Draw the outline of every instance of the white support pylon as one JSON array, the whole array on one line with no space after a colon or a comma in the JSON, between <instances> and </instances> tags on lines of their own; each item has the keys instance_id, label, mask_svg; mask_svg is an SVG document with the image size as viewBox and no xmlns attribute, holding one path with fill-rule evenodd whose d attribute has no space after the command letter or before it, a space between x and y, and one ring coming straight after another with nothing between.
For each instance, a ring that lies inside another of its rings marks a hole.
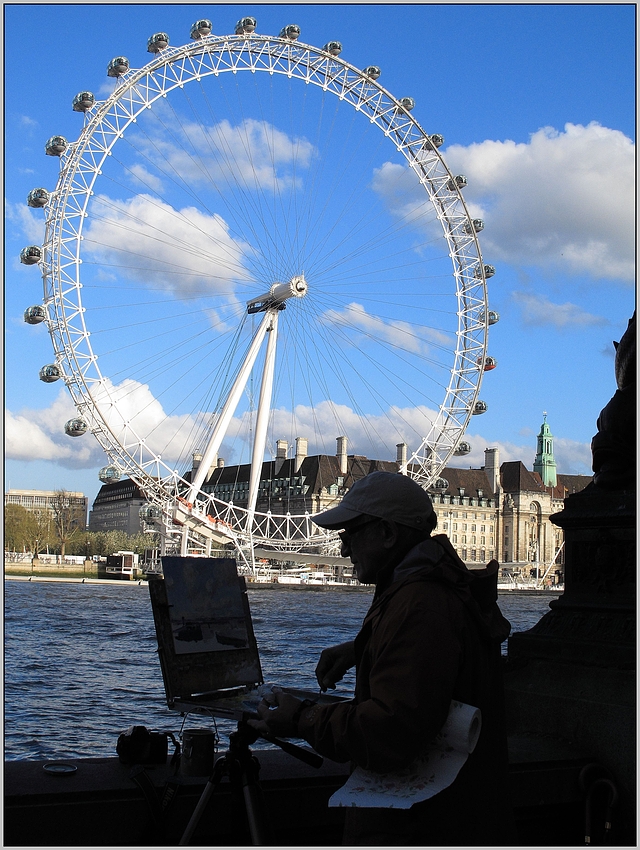
<instances>
[{"instance_id":1,"label":"white support pylon","mask_svg":"<svg viewBox=\"0 0 640 850\"><path fill-rule=\"evenodd\" d=\"M264 456L268 423L271 406L275 361L278 321L278 308L269 311L272 317L272 322L268 330L268 340L258 406L252 456L248 498L248 522L251 527L257 501L261 473Z\"/></svg>"},{"instance_id":2,"label":"white support pylon","mask_svg":"<svg viewBox=\"0 0 640 850\"><path fill-rule=\"evenodd\" d=\"M247 313L265 312L264 317L255 334L246 357L235 380L210 438L188 492L187 501L193 504L224 438L253 368L265 335L270 332L265 359L252 457L249 497L248 529L250 533L254 514L265 447L272 392L277 334L278 314L287 299L305 297L308 287L304 275L294 276L287 284L275 283L265 295L247 302ZM184 527L181 543L181 554L186 556L188 549L188 526Z\"/></svg>"}]
</instances>

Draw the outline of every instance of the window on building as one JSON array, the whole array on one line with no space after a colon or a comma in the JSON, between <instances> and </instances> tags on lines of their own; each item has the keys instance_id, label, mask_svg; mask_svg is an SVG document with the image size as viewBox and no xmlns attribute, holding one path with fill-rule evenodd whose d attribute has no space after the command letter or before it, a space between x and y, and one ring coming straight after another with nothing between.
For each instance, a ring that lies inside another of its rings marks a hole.
<instances>
[{"instance_id":1,"label":"window on building","mask_svg":"<svg viewBox=\"0 0 640 850\"><path fill-rule=\"evenodd\" d=\"M472 524L471 527L471 531L474 532L476 531L476 524Z\"/></svg>"},{"instance_id":2,"label":"window on building","mask_svg":"<svg viewBox=\"0 0 640 850\"><path fill-rule=\"evenodd\" d=\"M458 541L458 536L457 534L453 534L453 543L457 543Z\"/></svg>"},{"instance_id":3,"label":"window on building","mask_svg":"<svg viewBox=\"0 0 640 850\"><path fill-rule=\"evenodd\" d=\"M470 559L473 561L477 560L476 559L476 550L474 549L471 550L471 555Z\"/></svg>"},{"instance_id":4,"label":"window on building","mask_svg":"<svg viewBox=\"0 0 640 850\"><path fill-rule=\"evenodd\" d=\"M480 530L481 533L485 532L486 528L486 526L485 525L481 525Z\"/></svg>"},{"instance_id":5,"label":"window on building","mask_svg":"<svg viewBox=\"0 0 640 850\"><path fill-rule=\"evenodd\" d=\"M480 544L482 545L485 545L486 540L485 536L481 536L480 540Z\"/></svg>"},{"instance_id":6,"label":"window on building","mask_svg":"<svg viewBox=\"0 0 640 850\"><path fill-rule=\"evenodd\" d=\"M476 535L472 535L471 537L471 541L472 545L475 544L476 544Z\"/></svg>"},{"instance_id":7,"label":"window on building","mask_svg":"<svg viewBox=\"0 0 640 850\"><path fill-rule=\"evenodd\" d=\"M461 542L464 544L466 544L466 535L463 534L461 538Z\"/></svg>"}]
</instances>

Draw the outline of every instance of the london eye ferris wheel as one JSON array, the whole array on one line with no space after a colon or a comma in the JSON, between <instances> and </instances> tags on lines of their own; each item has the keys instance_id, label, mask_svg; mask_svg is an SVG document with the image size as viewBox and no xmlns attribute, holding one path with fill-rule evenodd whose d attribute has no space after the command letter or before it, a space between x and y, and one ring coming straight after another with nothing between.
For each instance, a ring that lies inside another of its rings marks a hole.
<instances>
[{"instance_id":1,"label":"london eye ferris wheel","mask_svg":"<svg viewBox=\"0 0 640 850\"><path fill-rule=\"evenodd\" d=\"M92 433L110 458L103 480L129 476L143 489L151 506L146 514L182 552L209 552L212 543L233 542L240 552L258 545L285 551L315 551L332 543L332 534L314 525L308 513L291 516L258 510L262 465L276 441L304 437L319 454L341 434L356 452L378 458L402 441L411 448L402 472L433 488L450 456L470 451L462 438L471 416L487 409L478 396L483 372L496 364L487 354L488 326L498 319L488 306L486 281L495 271L483 261L477 235L484 223L470 215L462 194L467 178L449 171L439 151L443 137L424 131L413 115L413 99L393 96L380 84L380 67L356 68L343 59L337 40L318 48L302 43L298 26L286 26L277 37L258 34L254 18L243 18L232 35L213 35L211 21L195 22L189 43L174 48L164 32L148 39L149 62L137 70L122 56L107 65L116 88L103 102L83 90L72 101L84 122L76 142L52 135L45 153L61 158L57 187L33 189L27 203L45 211L44 245L24 248L21 261L42 268L44 302L25 311L27 323L47 322L56 358L39 375L46 382L64 380L78 413L64 428L71 437ZM206 478L223 454L251 467L243 508L211 491Z\"/></svg>"}]
</instances>

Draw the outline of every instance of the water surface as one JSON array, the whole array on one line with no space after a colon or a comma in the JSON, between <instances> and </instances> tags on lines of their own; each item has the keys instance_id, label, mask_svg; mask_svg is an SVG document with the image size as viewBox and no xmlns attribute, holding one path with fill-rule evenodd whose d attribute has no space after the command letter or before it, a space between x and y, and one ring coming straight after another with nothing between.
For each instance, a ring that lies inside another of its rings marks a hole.
<instances>
[{"instance_id":1,"label":"water surface","mask_svg":"<svg viewBox=\"0 0 640 850\"><path fill-rule=\"evenodd\" d=\"M148 590L147 586L97 585L6 580L5 585L5 759L39 759L114 756L118 734L131 725L144 725L151 729L179 732L184 719L166 706ZM282 589L250 589L249 598L265 681L317 690L314 671L320 651L325 647L354 637L373 597L371 592ZM559 594L548 592L508 592L500 595L500 606L516 632L532 627L547 610L549 602ZM350 672L335 693L352 694L354 675ZM211 720L191 714L186 720L187 727L208 726ZM224 738L236 725L218 720L218 729Z\"/></svg>"}]
</instances>

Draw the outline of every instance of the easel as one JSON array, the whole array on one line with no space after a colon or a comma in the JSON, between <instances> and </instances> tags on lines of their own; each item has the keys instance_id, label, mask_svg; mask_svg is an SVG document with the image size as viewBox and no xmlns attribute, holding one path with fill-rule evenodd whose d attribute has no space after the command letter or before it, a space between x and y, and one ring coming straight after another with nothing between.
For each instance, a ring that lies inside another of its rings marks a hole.
<instances>
[{"instance_id":1,"label":"easel","mask_svg":"<svg viewBox=\"0 0 640 850\"><path fill-rule=\"evenodd\" d=\"M187 846L215 789L225 775L229 778L232 788L232 792L242 796L253 846L263 846L273 844L258 777L260 766L257 758L253 754L249 746L260 737L278 746L286 752L315 767L320 767L323 761L321 757L302 748L264 733L260 734L244 721L239 721L237 731L232 733L229 738L229 750L215 762L212 772L178 846Z\"/></svg>"}]
</instances>

